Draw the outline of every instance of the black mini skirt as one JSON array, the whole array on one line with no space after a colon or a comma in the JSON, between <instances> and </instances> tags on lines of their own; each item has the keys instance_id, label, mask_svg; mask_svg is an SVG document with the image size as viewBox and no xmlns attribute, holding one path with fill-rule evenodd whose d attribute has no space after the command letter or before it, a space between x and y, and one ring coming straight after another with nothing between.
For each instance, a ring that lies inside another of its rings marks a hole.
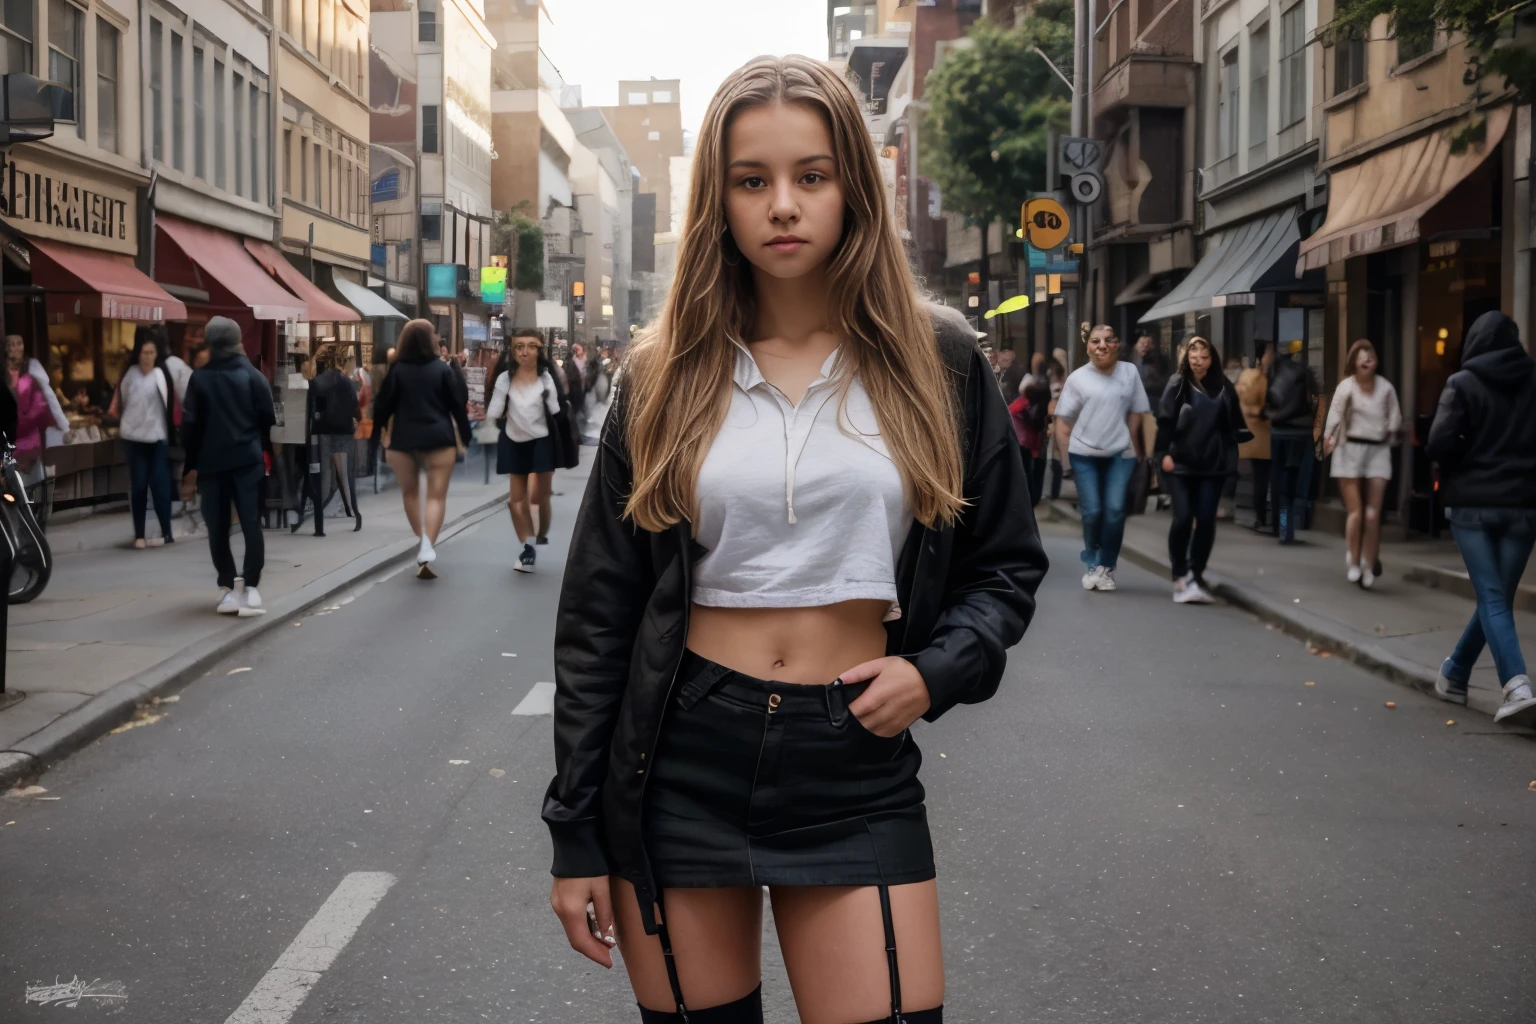
<instances>
[{"instance_id":1,"label":"black mini skirt","mask_svg":"<svg viewBox=\"0 0 1536 1024\"><path fill-rule=\"evenodd\" d=\"M522 442L512 441L503 430L498 433L496 472L500 475L525 475L552 472L556 469L553 439L547 436L530 441Z\"/></svg>"},{"instance_id":2,"label":"black mini skirt","mask_svg":"<svg viewBox=\"0 0 1536 1024\"><path fill-rule=\"evenodd\" d=\"M909 731L887 739L867 731L847 709L869 684L803 685L764 681L728 669L687 651L672 702L668 707L646 791L643 832L651 867L662 888L761 886L860 886L908 884L936 877L919 770L922 756Z\"/></svg>"}]
</instances>

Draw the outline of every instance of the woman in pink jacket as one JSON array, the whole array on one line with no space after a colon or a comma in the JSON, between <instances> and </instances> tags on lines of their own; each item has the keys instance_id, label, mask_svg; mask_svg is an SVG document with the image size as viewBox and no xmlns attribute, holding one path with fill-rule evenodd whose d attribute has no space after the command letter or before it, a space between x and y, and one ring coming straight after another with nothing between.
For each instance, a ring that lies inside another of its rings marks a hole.
<instances>
[{"instance_id":1,"label":"woman in pink jacket","mask_svg":"<svg viewBox=\"0 0 1536 1024\"><path fill-rule=\"evenodd\" d=\"M43 477L41 458L46 428L54 424L54 419L41 386L26 370L26 357L24 341L20 335L8 335L6 339L7 361L6 366L7 384L15 396L18 408L18 428L15 440L16 458L24 480L29 486Z\"/></svg>"}]
</instances>

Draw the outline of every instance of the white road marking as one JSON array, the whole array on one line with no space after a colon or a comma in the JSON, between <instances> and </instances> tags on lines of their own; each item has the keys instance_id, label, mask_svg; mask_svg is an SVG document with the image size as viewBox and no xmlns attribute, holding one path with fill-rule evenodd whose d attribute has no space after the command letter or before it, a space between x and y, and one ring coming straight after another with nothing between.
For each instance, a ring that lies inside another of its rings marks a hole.
<instances>
[{"instance_id":1,"label":"white road marking","mask_svg":"<svg viewBox=\"0 0 1536 1024\"><path fill-rule=\"evenodd\" d=\"M322 975L334 962L369 914L397 880L392 874L381 872L354 872L347 875L243 1002L227 1019L225 1024L287 1024Z\"/></svg>"},{"instance_id":2,"label":"white road marking","mask_svg":"<svg viewBox=\"0 0 1536 1024\"><path fill-rule=\"evenodd\" d=\"M536 682L533 687L521 702L512 711L512 715L552 715L555 686L554 682Z\"/></svg>"}]
</instances>

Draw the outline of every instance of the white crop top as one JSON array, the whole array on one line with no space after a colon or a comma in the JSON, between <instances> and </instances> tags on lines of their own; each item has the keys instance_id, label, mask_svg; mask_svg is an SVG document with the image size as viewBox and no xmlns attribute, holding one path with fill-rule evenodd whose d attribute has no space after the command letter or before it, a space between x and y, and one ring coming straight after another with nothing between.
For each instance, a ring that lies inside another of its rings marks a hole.
<instances>
[{"instance_id":1,"label":"white crop top","mask_svg":"<svg viewBox=\"0 0 1536 1024\"><path fill-rule=\"evenodd\" d=\"M838 351L829 356L797 407L763 378L749 350L738 342L729 411L703 462L697 485L696 539L707 551L695 564L693 601L704 606L742 608L787 608L823 606L856 599L884 600L893 604L888 618L898 617L895 566L913 518L900 474L884 444L870 398L855 375L840 372Z\"/></svg>"}]
</instances>

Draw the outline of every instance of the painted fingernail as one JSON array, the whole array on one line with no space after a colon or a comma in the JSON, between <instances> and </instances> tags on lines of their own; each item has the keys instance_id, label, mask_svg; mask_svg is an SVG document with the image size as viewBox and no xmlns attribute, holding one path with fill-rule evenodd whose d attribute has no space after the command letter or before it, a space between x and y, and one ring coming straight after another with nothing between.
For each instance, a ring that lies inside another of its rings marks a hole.
<instances>
[{"instance_id":1,"label":"painted fingernail","mask_svg":"<svg viewBox=\"0 0 1536 1024\"><path fill-rule=\"evenodd\" d=\"M611 936L603 937L603 941L609 945L612 946L616 944L616 939Z\"/></svg>"}]
</instances>

